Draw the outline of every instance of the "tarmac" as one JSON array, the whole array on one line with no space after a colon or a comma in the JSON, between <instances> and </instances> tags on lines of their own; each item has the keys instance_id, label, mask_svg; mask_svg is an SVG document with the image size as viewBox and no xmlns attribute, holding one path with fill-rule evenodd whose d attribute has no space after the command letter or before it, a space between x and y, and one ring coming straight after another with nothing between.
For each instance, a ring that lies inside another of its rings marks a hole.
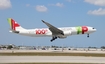
<instances>
[{"instance_id":1,"label":"tarmac","mask_svg":"<svg viewBox=\"0 0 105 64\"><path fill-rule=\"evenodd\" d=\"M52 62L54 63L55 62L59 63L57 62L64 63L105 63L105 57L91 57L77 56L0 56L0 63L42 63L45 62L43 63Z\"/></svg>"}]
</instances>

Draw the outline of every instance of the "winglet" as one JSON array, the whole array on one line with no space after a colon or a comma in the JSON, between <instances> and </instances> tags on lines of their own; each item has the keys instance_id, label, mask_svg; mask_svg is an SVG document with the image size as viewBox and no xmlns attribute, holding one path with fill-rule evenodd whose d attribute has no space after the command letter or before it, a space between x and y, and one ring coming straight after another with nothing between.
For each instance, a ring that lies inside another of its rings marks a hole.
<instances>
[{"instance_id":1,"label":"winglet","mask_svg":"<svg viewBox=\"0 0 105 64\"><path fill-rule=\"evenodd\" d=\"M46 22L44 20L40 20L44 23Z\"/></svg>"}]
</instances>

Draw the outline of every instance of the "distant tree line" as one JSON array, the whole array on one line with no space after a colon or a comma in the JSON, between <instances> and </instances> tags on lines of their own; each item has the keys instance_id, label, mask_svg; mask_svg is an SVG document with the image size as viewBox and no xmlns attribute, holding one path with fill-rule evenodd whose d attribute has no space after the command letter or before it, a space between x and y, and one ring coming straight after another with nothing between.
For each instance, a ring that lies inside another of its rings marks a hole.
<instances>
[{"instance_id":1,"label":"distant tree line","mask_svg":"<svg viewBox=\"0 0 105 64\"><path fill-rule=\"evenodd\" d=\"M105 49L105 46L102 46L99 48L104 49ZM93 47L89 46L88 48L96 48L98 47Z\"/></svg>"},{"instance_id":2,"label":"distant tree line","mask_svg":"<svg viewBox=\"0 0 105 64\"><path fill-rule=\"evenodd\" d=\"M9 46L0 46L0 48L6 49L4 48L8 49L12 49L14 47L11 45L7 45Z\"/></svg>"},{"instance_id":3,"label":"distant tree line","mask_svg":"<svg viewBox=\"0 0 105 64\"><path fill-rule=\"evenodd\" d=\"M101 46L102 49L105 49L105 46Z\"/></svg>"},{"instance_id":4,"label":"distant tree line","mask_svg":"<svg viewBox=\"0 0 105 64\"><path fill-rule=\"evenodd\" d=\"M5 49L9 49L16 48L11 45L6 45L8 46L5 45L1 45L0 48L1 50L1 48ZM53 46L52 44L51 48L62 48L62 47L63 46ZM92 48L97 49L99 47L94 47L90 46L87 48ZM105 49L105 46L102 46L99 48L104 49ZM22 46L17 46L20 47ZM67 47L63 47L64 48L65 48Z\"/></svg>"}]
</instances>

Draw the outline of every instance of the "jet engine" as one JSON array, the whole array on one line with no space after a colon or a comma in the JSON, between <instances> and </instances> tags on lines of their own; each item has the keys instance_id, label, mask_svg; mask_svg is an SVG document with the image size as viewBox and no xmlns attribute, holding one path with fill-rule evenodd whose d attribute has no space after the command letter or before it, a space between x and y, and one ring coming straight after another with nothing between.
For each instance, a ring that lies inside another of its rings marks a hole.
<instances>
[{"instance_id":1,"label":"jet engine","mask_svg":"<svg viewBox=\"0 0 105 64\"><path fill-rule=\"evenodd\" d=\"M67 36L58 36L58 38L62 39L67 38Z\"/></svg>"},{"instance_id":2,"label":"jet engine","mask_svg":"<svg viewBox=\"0 0 105 64\"><path fill-rule=\"evenodd\" d=\"M67 38L68 35L71 35L71 31L63 31L64 35L59 35L58 38L65 39L63 38Z\"/></svg>"},{"instance_id":3,"label":"jet engine","mask_svg":"<svg viewBox=\"0 0 105 64\"><path fill-rule=\"evenodd\" d=\"M66 36L71 35L71 31L64 31L64 35Z\"/></svg>"}]
</instances>

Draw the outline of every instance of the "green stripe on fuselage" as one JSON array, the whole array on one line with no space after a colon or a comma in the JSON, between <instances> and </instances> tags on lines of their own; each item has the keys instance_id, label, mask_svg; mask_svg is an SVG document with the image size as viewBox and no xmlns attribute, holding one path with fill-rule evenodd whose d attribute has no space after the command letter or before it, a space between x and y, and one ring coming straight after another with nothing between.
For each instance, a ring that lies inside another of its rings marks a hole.
<instances>
[{"instance_id":1,"label":"green stripe on fuselage","mask_svg":"<svg viewBox=\"0 0 105 64\"><path fill-rule=\"evenodd\" d=\"M82 28L83 27L79 26L75 28L77 29L77 34L83 33L82 32Z\"/></svg>"}]
</instances>

